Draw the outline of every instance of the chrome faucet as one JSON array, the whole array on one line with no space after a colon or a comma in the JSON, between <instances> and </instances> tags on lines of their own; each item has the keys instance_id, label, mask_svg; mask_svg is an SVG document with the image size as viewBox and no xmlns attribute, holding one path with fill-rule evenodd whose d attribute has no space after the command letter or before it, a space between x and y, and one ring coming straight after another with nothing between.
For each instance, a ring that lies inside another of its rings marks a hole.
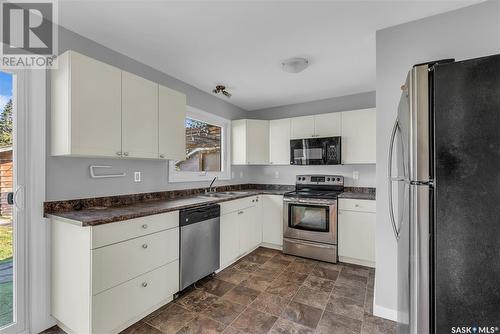
<instances>
[{"instance_id":1,"label":"chrome faucet","mask_svg":"<svg viewBox=\"0 0 500 334\"><path fill-rule=\"evenodd\" d=\"M215 182L217 178L218 177L214 177L209 186L208 192L215 192L216 190L215 186L214 188L213 185Z\"/></svg>"}]
</instances>

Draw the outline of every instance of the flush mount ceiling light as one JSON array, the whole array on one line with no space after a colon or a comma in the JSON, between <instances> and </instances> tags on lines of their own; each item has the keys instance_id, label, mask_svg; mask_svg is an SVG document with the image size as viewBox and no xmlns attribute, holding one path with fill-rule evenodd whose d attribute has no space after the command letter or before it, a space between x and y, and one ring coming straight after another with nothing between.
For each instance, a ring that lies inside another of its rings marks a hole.
<instances>
[{"instance_id":1,"label":"flush mount ceiling light","mask_svg":"<svg viewBox=\"0 0 500 334\"><path fill-rule=\"evenodd\" d=\"M221 93L227 97L229 98L233 95L227 91L225 86L223 85L218 85L211 91L215 94L217 94Z\"/></svg>"},{"instance_id":2,"label":"flush mount ceiling light","mask_svg":"<svg viewBox=\"0 0 500 334\"><path fill-rule=\"evenodd\" d=\"M304 70L308 66L309 62L307 59L303 58L294 57L294 58L287 59L282 62L282 69L287 72L292 73L298 73Z\"/></svg>"}]
</instances>

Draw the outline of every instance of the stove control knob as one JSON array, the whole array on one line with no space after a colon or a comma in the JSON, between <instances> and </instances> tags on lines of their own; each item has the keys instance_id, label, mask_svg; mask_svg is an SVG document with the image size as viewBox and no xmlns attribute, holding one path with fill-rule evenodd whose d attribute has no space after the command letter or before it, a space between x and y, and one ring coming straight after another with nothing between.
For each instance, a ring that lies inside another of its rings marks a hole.
<instances>
[{"instance_id":1,"label":"stove control knob","mask_svg":"<svg viewBox=\"0 0 500 334\"><path fill-rule=\"evenodd\" d=\"M330 181L330 178L327 178L327 181Z\"/></svg>"},{"instance_id":2,"label":"stove control knob","mask_svg":"<svg viewBox=\"0 0 500 334\"><path fill-rule=\"evenodd\" d=\"M340 180L340 178L337 178L338 183Z\"/></svg>"}]
</instances>

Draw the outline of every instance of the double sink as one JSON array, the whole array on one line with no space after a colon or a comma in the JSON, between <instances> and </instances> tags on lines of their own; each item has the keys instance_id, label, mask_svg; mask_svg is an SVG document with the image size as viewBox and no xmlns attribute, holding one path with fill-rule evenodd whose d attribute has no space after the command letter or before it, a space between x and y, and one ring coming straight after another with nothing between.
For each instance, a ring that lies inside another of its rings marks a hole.
<instances>
[{"instance_id":1,"label":"double sink","mask_svg":"<svg viewBox=\"0 0 500 334\"><path fill-rule=\"evenodd\" d=\"M206 193L202 195L199 195L199 197L216 198L228 198L238 196L244 196L250 193L251 192L238 191L236 192L220 192Z\"/></svg>"}]
</instances>

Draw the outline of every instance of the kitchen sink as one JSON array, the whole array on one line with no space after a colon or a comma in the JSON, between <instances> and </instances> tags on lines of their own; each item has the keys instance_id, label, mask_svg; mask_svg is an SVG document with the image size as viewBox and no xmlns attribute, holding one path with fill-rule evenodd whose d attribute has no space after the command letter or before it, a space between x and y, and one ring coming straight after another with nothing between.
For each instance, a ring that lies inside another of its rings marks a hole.
<instances>
[{"instance_id":1,"label":"kitchen sink","mask_svg":"<svg viewBox=\"0 0 500 334\"><path fill-rule=\"evenodd\" d=\"M206 197L221 198L225 198L234 196L226 193L207 193L205 194L200 195L200 197Z\"/></svg>"}]
</instances>

